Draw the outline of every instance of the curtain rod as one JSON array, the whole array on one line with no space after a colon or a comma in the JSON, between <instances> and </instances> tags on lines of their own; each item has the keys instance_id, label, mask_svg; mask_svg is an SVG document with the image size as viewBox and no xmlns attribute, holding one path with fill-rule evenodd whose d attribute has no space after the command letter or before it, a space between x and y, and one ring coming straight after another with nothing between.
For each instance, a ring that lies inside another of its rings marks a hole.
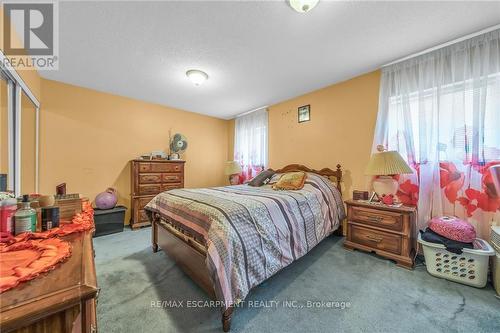
<instances>
[{"instance_id":1,"label":"curtain rod","mask_svg":"<svg viewBox=\"0 0 500 333\"><path fill-rule=\"evenodd\" d=\"M256 111L270 107L268 106L270 105L265 105L257 108L251 109L253 110L246 111L237 115L232 118L232 119L249 114L255 111Z\"/></svg>"},{"instance_id":2,"label":"curtain rod","mask_svg":"<svg viewBox=\"0 0 500 333\"><path fill-rule=\"evenodd\" d=\"M438 45L421 51L404 57L393 61L380 67L386 67L406 60L425 54L447 46L466 40L495 30L500 28L500 24L498 24L487 28L467 35L447 42Z\"/></svg>"}]
</instances>

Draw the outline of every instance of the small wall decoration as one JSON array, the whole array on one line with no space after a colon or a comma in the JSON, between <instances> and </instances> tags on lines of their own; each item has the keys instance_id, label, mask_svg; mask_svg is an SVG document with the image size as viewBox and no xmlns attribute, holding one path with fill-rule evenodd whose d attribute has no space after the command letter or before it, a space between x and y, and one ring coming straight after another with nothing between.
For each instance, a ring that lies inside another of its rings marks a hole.
<instances>
[{"instance_id":1,"label":"small wall decoration","mask_svg":"<svg viewBox=\"0 0 500 333\"><path fill-rule=\"evenodd\" d=\"M299 123L309 121L310 119L310 105L306 105L298 108L298 121Z\"/></svg>"}]
</instances>

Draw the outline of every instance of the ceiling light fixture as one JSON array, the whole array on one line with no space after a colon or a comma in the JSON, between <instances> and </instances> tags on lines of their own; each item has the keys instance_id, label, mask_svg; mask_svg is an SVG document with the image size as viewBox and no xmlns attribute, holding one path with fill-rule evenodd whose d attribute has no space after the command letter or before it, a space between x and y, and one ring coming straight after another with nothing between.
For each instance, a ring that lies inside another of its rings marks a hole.
<instances>
[{"instance_id":1,"label":"ceiling light fixture","mask_svg":"<svg viewBox=\"0 0 500 333\"><path fill-rule=\"evenodd\" d=\"M191 69L186 72L186 75L195 86L198 86L205 82L208 78L208 74L200 70L195 69Z\"/></svg>"},{"instance_id":2,"label":"ceiling light fixture","mask_svg":"<svg viewBox=\"0 0 500 333\"><path fill-rule=\"evenodd\" d=\"M319 0L290 0L288 1L291 7L296 11L300 13L304 13L309 11L311 10L318 4Z\"/></svg>"}]
</instances>

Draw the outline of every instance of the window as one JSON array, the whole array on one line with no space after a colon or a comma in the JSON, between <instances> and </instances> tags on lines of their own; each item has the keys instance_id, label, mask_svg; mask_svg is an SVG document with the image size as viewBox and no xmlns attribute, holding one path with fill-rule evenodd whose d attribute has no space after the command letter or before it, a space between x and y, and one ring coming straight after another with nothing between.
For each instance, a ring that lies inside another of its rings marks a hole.
<instances>
[{"instance_id":1,"label":"window","mask_svg":"<svg viewBox=\"0 0 500 333\"><path fill-rule=\"evenodd\" d=\"M261 109L235 119L235 144L234 159L240 163L242 167L242 181L251 178L260 171L267 167L268 159L268 114L266 109Z\"/></svg>"},{"instance_id":2,"label":"window","mask_svg":"<svg viewBox=\"0 0 500 333\"><path fill-rule=\"evenodd\" d=\"M480 232L478 237L486 237L489 223L500 213L500 195L494 187L489 169L493 165L500 164L500 29L492 31L383 68L379 96L379 107L373 147L382 144L388 149L398 151L414 169L414 174L397 176L400 184L397 194L399 200L406 204L419 205L419 229L424 229L429 219L434 216L450 214L469 220Z\"/></svg>"},{"instance_id":3,"label":"window","mask_svg":"<svg viewBox=\"0 0 500 333\"><path fill-rule=\"evenodd\" d=\"M500 73L490 75L484 86L473 85L472 80L463 81L427 89L421 92L417 91L409 93L406 97L401 95L391 97L388 110L388 137L389 149L399 151L403 156L407 156L410 150L409 143L414 149L415 163L425 163L433 153L428 151L428 141L437 136L437 155L440 161L461 160L465 163L478 163L482 164L500 159L500 135L498 130L500 126ZM410 111L408 120L403 109L407 106ZM435 129L429 124L436 123L440 126ZM484 103L484 112L473 112L482 109Z\"/></svg>"}]
</instances>

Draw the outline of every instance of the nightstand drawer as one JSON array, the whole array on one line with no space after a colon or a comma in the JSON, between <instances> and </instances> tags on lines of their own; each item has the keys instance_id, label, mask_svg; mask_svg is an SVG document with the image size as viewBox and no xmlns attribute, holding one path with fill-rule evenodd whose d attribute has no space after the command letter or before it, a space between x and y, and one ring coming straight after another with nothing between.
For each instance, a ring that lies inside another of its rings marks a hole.
<instances>
[{"instance_id":1,"label":"nightstand drawer","mask_svg":"<svg viewBox=\"0 0 500 333\"><path fill-rule=\"evenodd\" d=\"M389 252L396 254L400 254L402 249L402 237L396 235L380 232L374 230L356 226L354 225L349 225L350 238L352 242L372 248Z\"/></svg>"},{"instance_id":2,"label":"nightstand drawer","mask_svg":"<svg viewBox=\"0 0 500 333\"><path fill-rule=\"evenodd\" d=\"M351 213L349 219L353 221L360 222L364 224L371 225L387 229L398 231L402 231L403 227L403 219L401 214L394 212L384 211L362 207L351 207Z\"/></svg>"}]
</instances>

